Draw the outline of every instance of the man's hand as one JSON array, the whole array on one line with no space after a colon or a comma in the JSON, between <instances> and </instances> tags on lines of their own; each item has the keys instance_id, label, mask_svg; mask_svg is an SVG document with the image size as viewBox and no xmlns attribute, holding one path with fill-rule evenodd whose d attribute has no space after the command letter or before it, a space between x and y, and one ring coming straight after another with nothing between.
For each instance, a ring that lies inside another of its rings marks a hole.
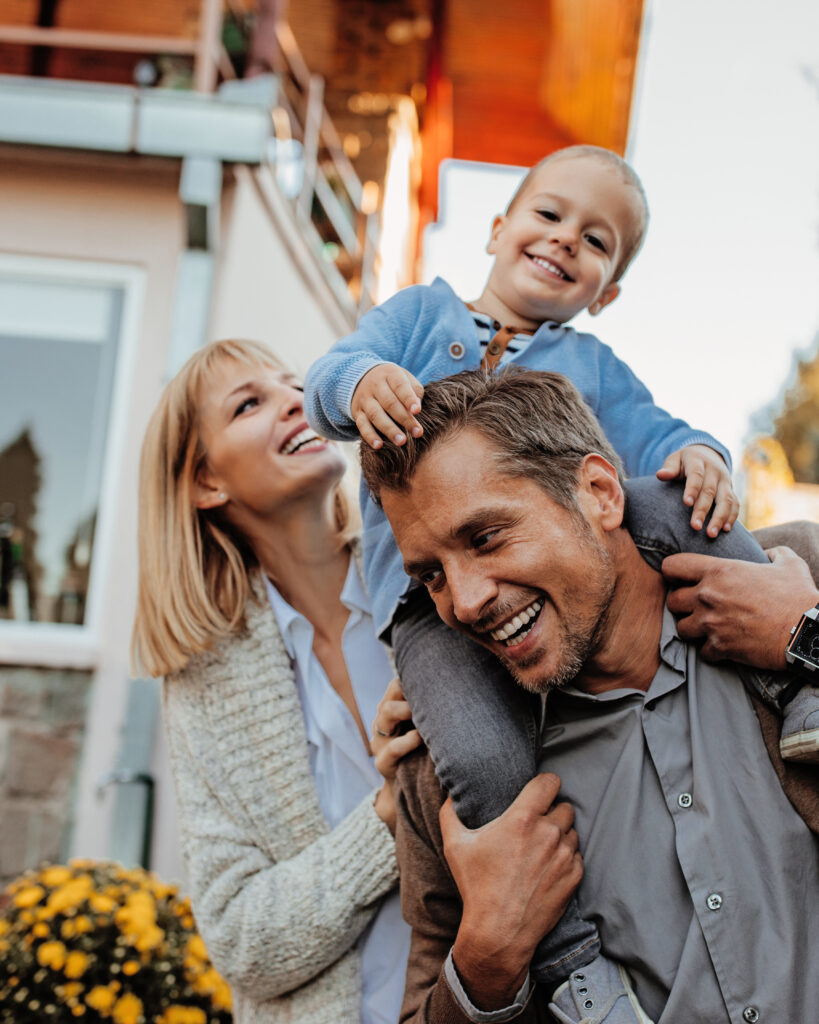
<instances>
[{"instance_id":1,"label":"man's hand","mask_svg":"<svg viewBox=\"0 0 819 1024\"><path fill-rule=\"evenodd\" d=\"M738 516L739 502L733 488L728 468L721 456L713 449L706 445L694 444L685 447L669 455L656 475L661 480L685 479L686 483L683 498L684 504L692 506L691 527L696 530L700 530L713 503L714 509L706 531L709 537L716 537L721 529L729 532Z\"/></svg>"},{"instance_id":2,"label":"man's hand","mask_svg":"<svg viewBox=\"0 0 819 1024\"><path fill-rule=\"evenodd\" d=\"M528 783L504 814L475 831L462 826L449 798L441 809L440 818L445 855L463 902L463 916L453 948L453 959L464 987L474 1005L484 1011L508 1006L523 983L537 943L558 922L583 874L576 833L573 827L574 811L568 803L554 804L561 781L553 774L540 774Z\"/></svg>"},{"instance_id":3,"label":"man's hand","mask_svg":"<svg viewBox=\"0 0 819 1024\"><path fill-rule=\"evenodd\" d=\"M769 549L770 565L729 560L687 553L672 555L664 560L661 571L674 589L668 596L668 607L679 619L677 625L680 636L687 640L705 639L701 653L710 660L729 659L763 669L780 670L786 668L785 653L791 630L805 611L819 601L819 593L806 563L787 547Z\"/></svg>"},{"instance_id":4,"label":"man's hand","mask_svg":"<svg viewBox=\"0 0 819 1024\"><path fill-rule=\"evenodd\" d=\"M385 362L374 367L361 378L354 392L351 404L351 412L362 439L374 449L382 448L383 442L377 431L394 441L399 446L406 442L406 431L417 437L424 431L414 416L420 411L424 388L413 375L394 363Z\"/></svg>"}]
</instances>

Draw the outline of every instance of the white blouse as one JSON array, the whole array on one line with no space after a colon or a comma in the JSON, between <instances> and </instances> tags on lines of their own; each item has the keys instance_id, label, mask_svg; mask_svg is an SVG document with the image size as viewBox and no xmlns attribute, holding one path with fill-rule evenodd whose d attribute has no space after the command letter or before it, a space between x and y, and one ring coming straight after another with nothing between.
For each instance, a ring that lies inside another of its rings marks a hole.
<instances>
[{"instance_id":1,"label":"white blouse","mask_svg":"<svg viewBox=\"0 0 819 1024\"><path fill-rule=\"evenodd\" d=\"M293 667L306 726L310 763L322 811L333 828L383 781L368 753L352 715L331 684L312 649L313 628L303 615L294 610L267 580L268 595ZM358 941L362 959L362 1024L393 1024L398 1019L403 993L411 930L402 919L398 891L387 896L375 917ZM355 561L352 557L340 599L350 613L342 635L342 649L360 715L366 729L374 721L376 709L394 672L385 648L376 638L369 600Z\"/></svg>"}]
</instances>

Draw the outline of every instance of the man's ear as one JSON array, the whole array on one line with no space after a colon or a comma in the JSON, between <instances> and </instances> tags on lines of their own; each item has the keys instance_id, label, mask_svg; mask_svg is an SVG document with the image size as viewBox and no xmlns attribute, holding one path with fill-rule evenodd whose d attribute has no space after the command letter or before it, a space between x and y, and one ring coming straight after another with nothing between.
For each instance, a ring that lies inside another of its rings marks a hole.
<instances>
[{"instance_id":1,"label":"man's ear","mask_svg":"<svg viewBox=\"0 0 819 1024\"><path fill-rule=\"evenodd\" d=\"M599 314L604 308L615 300L621 291L619 284L615 282L611 282L603 291L599 297L589 305L588 312L594 316Z\"/></svg>"},{"instance_id":2,"label":"man's ear","mask_svg":"<svg viewBox=\"0 0 819 1024\"><path fill-rule=\"evenodd\" d=\"M497 250L497 243L504 227L507 219L505 215L496 215L492 223L490 238L486 248L488 254L494 255Z\"/></svg>"},{"instance_id":3,"label":"man's ear","mask_svg":"<svg viewBox=\"0 0 819 1024\"><path fill-rule=\"evenodd\" d=\"M621 527L624 520L625 498L616 468L602 456L597 454L588 454L584 459L580 469L579 482L586 499L590 506L590 510L606 533Z\"/></svg>"},{"instance_id":4,"label":"man's ear","mask_svg":"<svg viewBox=\"0 0 819 1024\"><path fill-rule=\"evenodd\" d=\"M210 509L224 506L229 500L219 481L211 477L207 470L202 470L198 475L194 485L195 501L195 506L200 509Z\"/></svg>"}]
</instances>

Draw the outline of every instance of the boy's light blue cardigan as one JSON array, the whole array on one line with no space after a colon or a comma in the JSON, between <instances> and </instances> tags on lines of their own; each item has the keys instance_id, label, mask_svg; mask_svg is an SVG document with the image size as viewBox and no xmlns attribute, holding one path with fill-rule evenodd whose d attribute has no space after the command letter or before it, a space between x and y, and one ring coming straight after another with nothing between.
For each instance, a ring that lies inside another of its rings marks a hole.
<instances>
[{"instance_id":1,"label":"boy's light blue cardigan","mask_svg":"<svg viewBox=\"0 0 819 1024\"><path fill-rule=\"evenodd\" d=\"M383 361L398 363L424 383L479 366L481 357L477 330L469 310L445 281L438 277L430 286L409 286L363 316L356 331L340 341L310 368L305 383L305 412L312 427L325 437L348 441L358 439L358 432L350 414L350 403L357 384L368 370ZM686 445L701 443L716 449L730 467L730 453L708 433L698 431L656 406L649 391L611 349L591 334L579 333L569 326L546 321L537 331L528 347L512 360L533 369L561 372L571 379L589 405L621 458L628 476L653 475L668 455ZM363 561L365 581L372 600L374 618L380 633L389 628L397 606L411 585L383 511L373 503L362 483Z\"/></svg>"}]
</instances>

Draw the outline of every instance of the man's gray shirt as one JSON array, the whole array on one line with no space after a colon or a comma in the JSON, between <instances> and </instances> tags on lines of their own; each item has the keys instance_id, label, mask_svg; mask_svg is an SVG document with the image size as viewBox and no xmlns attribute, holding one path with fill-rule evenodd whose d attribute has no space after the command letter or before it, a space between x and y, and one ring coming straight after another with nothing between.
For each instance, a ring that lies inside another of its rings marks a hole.
<instances>
[{"instance_id":1,"label":"man's gray shirt","mask_svg":"<svg viewBox=\"0 0 819 1024\"><path fill-rule=\"evenodd\" d=\"M629 969L645 1009L658 1024L815 1024L819 1019L819 843L785 797L765 749L756 715L735 670L701 661L695 648L678 639L672 615L665 611L661 647L661 664L647 693L626 688L594 696L569 687L549 695L540 768L562 776L561 796L574 805L586 872L578 894L581 913L597 923L606 954Z\"/></svg>"}]
</instances>

